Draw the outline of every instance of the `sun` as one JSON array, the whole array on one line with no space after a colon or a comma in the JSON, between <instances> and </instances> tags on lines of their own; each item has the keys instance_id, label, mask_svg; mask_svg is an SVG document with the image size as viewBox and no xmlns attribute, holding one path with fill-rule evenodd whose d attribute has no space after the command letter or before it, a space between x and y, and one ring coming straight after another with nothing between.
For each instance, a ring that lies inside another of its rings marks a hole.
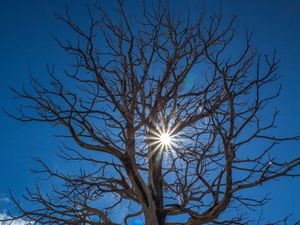
<instances>
[{"instance_id":1,"label":"sun","mask_svg":"<svg viewBox=\"0 0 300 225\"><path fill-rule=\"evenodd\" d=\"M173 154L175 149L177 145L176 142L179 140L175 131L176 130L176 126L172 128L174 129L168 129L164 127L159 128L157 126L155 130L150 130L150 135L146 138L150 141L149 144L151 151L148 152L148 157L150 158L158 152L164 153L164 152Z\"/></svg>"},{"instance_id":2,"label":"sun","mask_svg":"<svg viewBox=\"0 0 300 225\"><path fill-rule=\"evenodd\" d=\"M169 133L162 133L160 136L160 140L161 144L169 146L170 145L172 140L171 141L171 137Z\"/></svg>"}]
</instances>

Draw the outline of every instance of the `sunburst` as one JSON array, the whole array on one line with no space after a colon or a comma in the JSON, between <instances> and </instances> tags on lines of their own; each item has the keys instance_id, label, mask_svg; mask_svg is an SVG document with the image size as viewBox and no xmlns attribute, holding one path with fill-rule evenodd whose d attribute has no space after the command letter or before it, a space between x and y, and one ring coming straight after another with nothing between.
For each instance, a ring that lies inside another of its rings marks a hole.
<instances>
[{"instance_id":1,"label":"sunburst","mask_svg":"<svg viewBox=\"0 0 300 225\"><path fill-rule=\"evenodd\" d=\"M168 133L162 133L160 136L160 140L161 144L168 146L170 145L172 140L170 134Z\"/></svg>"},{"instance_id":2,"label":"sunburst","mask_svg":"<svg viewBox=\"0 0 300 225\"><path fill-rule=\"evenodd\" d=\"M175 126L172 130L168 129L163 128L165 127L160 128L156 128L156 130L151 130L150 132L151 136L147 138L150 140L149 147L154 147L148 155L149 158L151 158L155 153L159 151L162 152L172 152L176 146L176 142L178 138L177 137L177 133L176 135L175 131L177 128L177 126Z\"/></svg>"}]
</instances>

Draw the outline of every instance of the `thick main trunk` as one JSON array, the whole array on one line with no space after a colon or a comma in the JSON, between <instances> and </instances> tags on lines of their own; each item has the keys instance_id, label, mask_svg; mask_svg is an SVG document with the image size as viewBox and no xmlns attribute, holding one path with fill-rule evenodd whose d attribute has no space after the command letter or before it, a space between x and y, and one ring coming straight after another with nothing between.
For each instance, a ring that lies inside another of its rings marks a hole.
<instances>
[{"instance_id":1,"label":"thick main trunk","mask_svg":"<svg viewBox=\"0 0 300 225\"><path fill-rule=\"evenodd\" d=\"M141 203L143 208L143 212L145 220L145 225L165 225L165 216L163 211L164 207L163 198L163 193L162 170L162 155L161 151L157 151L153 156L149 158L148 183L146 184L138 170L135 159L135 146L134 131L128 128L128 140L126 148L126 152L122 161L127 174L138 197ZM149 150L154 152L153 146Z\"/></svg>"},{"instance_id":2,"label":"thick main trunk","mask_svg":"<svg viewBox=\"0 0 300 225\"><path fill-rule=\"evenodd\" d=\"M140 175L136 169L136 165L132 159L131 161L128 155L124 163L125 168L129 178L139 198L142 203L143 211L145 219L145 225L165 225L165 217L162 212L163 208L163 204L161 200L162 196L162 192L159 187L160 187L158 180L160 176L156 175L152 178L150 184L146 185Z\"/></svg>"},{"instance_id":3,"label":"thick main trunk","mask_svg":"<svg viewBox=\"0 0 300 225\"><path fill-rule=\"evenodd\" d=\"M148 185L149 189L151 198L151 203L154 205L148 205L152 208L149 208L149 215L152 214L155 216L155 219L159 225L164 225L165 223L165 216L163 211L164 207L163 194L162 170L162 160L163 156L161 152L157 151L151 158L149 161L149 166Z\"/></svg>"},{"instance_id":4,"label":"thick main trunk","mask_svg":"<svg viewBox=\"0 0 300 225\"><path fill-rule=\"evenodd\" d=\"M144 208L144 215L145 221L145 225L163 225L160 220L161 219L157 217L156 212L157 211L155 206L152 204L151 204L146 208Z\"/></svg>"}]
</instances>

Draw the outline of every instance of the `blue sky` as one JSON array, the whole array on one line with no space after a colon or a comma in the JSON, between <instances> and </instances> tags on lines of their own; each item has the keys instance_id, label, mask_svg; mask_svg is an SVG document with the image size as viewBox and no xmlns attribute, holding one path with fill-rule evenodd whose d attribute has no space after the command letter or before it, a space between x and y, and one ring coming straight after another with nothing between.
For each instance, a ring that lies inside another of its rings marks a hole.
<instances>
[{"instance_id":1,"label":"blue sky","mask_svg":"<svg viewBox=\"0 0 300 225\"><path fill-rule=\"evenodd\" d=\"M66 1L70 6L71 12L80 23L84 24L86 12L83 10L87 1L33 0L24 1L12 0L1 0L0 5L0 26L1 30L0 41L0 106L12 111L18 103L9 90L9 86L20 87L27 82L30 73L41 80L46 80L46 64L54 64L59 69L70 62L62 50L57 47L50 34L54 34L64 39L70 37L69 31L53 17L55 11L62 12ZM300 134L300 71L299 67L300 57L300 1L292 0L287 1L281 0L245 0L241 1L233 0L223 0L222 4L224 16L229 16L233 13L238 13L238 23L241 27L246 26L254 30L253 44L264 54L269 53L276 49L281 61L279 71L283 88L282 95L274 103L280 109L279 122L280 133L287 135ZM0 214L12 206L7 196L10 187L17 196L22 194L26 186L32 187L35 183L36 178L29 170L34 167L33 156L40 156L48 161L52 167L61 167L55 155L61 140L53 136L54 130L45 124L25 124L9 119L1 110L0 118ZM266 218L279 218L290 213L294 213L293 220L300 219L297 214L300 210L300 179L284 179L272 182L262 188L263 192L270 193L273 200L264 210ZM300 144L289 144L284 147L283 156L293 156L300 155ZM219 7L220 1L211 0L203 3L209 11ZM129 10L133 12L137 10L135 1L131 0L126 3ZM174 8L184 7L179 1L171 1ZM195 0L188 3L192 6L202 4Z\"/></svg>"}]
</instances>

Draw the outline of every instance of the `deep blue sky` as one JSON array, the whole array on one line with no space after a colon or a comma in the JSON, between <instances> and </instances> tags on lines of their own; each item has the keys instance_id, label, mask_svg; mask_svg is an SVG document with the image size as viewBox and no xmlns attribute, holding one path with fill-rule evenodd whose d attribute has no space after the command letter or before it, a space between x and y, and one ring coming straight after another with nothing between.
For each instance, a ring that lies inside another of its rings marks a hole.
<instances>
[{"instance_id":1,"label":"deep blue sky","mask_svg":"<svg viewBox=\"0 0 300 225\"><path fill-rule=\"evenodd\" d=\"M22 1L14 0L1 0L0 5L0 27L1 31L0 38L0 106L10 110L16 106L17 102L9 90L9 86L19 87L27 81L29 72L43 81L46 77L46 64L55 64L59 69L69 62L62 50L58 48L51 37L54 33L63 39L71 36L67 29L54 18L53 12L64 10L65 1L55 0L51 1L33 0ZM238 14L238 23L241 27L245 25L254 30L253 44L264 54L272 52L276 48L281 61L279 72L282 76L283 91L281 96L275 103L280 110L280 131L284 134L295 134L300 132L300 69L300 1L294 0L250 0L246 1L224 0L222 3L224 16L230 16L233 12ZM43 124L22 124L7 117L4 113L0 111L0 213L10 207L10 202L6 198L9 186L16 194L21 194L26 186L34 186L35 176L28 170L34 166L32 157L38 155L46 159L53 167L61 167L56 159L55 154L59 140L53 136L54 131L48 126ZM270 192L273 200L265 209L265 217L272 218L279 218L291 212L295 213L293 219L300 219L297 214L300 210L300 178L298 179L286 179L268 184L263 188L263 192ZM71 11L78 20L84 24L86 12L84 10L86 1L75 1L69 1ZM291 144L284 148L283 155L300 155L300 145ZM204 2L207 9L211 10L219 7L220 1L212 0ZM137 10L135 1L126 1L127 7L133 11ZM182 3L178 1L171 1L174 7L182 7ZM189 5L202 5L195 1L190 0Z\"/></svg>"}]
</instances>

